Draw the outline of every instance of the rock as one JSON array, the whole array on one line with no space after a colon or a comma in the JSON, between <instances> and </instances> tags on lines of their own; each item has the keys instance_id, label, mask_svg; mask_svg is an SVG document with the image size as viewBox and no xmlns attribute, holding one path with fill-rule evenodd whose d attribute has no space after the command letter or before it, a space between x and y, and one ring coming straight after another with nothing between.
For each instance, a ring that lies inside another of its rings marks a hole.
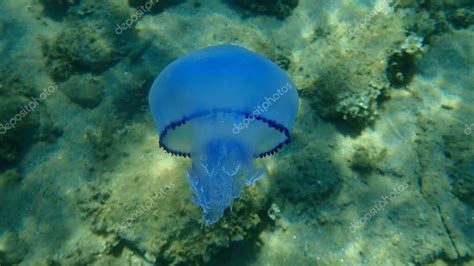
<instances>
[{"instance_id":1,"label":"rock","mask_svg":"<svg viewBox=\"0 0 474 266\"><path fill-rule=\"evenodd\" d=\"M40 2L43 6L45 15L46 15L54 19L58 19L63 17L68 14L67 13L70 7L74 6L80 2L79 0L40 0Z\"/></svg>"},{"instance_id":2,"label":"rock","mask_svg":"<svg viewBox=\"0 0 474 266\"><path fill-rule=\"evenodd\" d=\"M4 263L8 265L21 263L28 252L29 249L25 241L21 240L17 234L8 231L0 236L0 263Z\"/></svg>"},{"instance_id":3,"label":"rock","mask_svg":"<svg viewBox=\"0 0 474 266\"><path fill-rule=\"evenodd\" d=\"M66 28L57 35L52 41L44 39L42 47L44 56L47 57L47 63L53 79L57 81L61 81L65 80L70 76L77 73L100 73L106 70L119 59L118 51L120 50L117 46L116 40L117 36L112 29L107 31L108 28L101 24L93 21L78 21L74 27Z\"/></svg>"},{"instance_id":4,"label":"rock","mask_svg":"<svg viewBox=\"0 0 474 266\"><path fill-rule=\"evenodd\" d=\"M79 105L83 108L94 108L98 106L102 101L104 93L106 87L103 81L99 78L93 76L89 74L86 74L81 76L77 75L72 77L66 82L61 86L63 91L71 101Z\"/></svg>"},{"instance_id":5,"label":"rock","mask_svg":"<svg viewBox=\"0 0 474 266\"><path fill-rule=\"evenodd\" d=\"M298 0L255 0L235 0L234 2L240 7L246 10L249 10L253 12L261 14L265 14L275 16L279 18L284 18L290 15L292 10L298 5Z\"/></svg>"},{"instance_id":6,"label":"rock","mask_svg":"<svg viewBox=\"0 0 474 266\"><path fill-rule=\"evenodd\" d=\"M0 176L0 188L4 188L10 185L16 184L20 182L21 180L21 175L18 170L19 169L10 169L6 171L1 175Z\"/></svg>"},{"instance_id":7,"label":"rock","mask_svg":"<svg viewBox=\"0 0 474 266\"><path fill-rule=\"evenodd\" d=\"M155 13L159 12L165 9L182 3L186 1L184 0L128 0L129 6L137 9L138 10Z\"/></svg>"},{"instance_id":8,"label":"rock","mask_svg":"<svg viewBox=\"0 0 474 266\"><path fill-rule=\"evenodd\" d=\"M38 113L33 111L41 104L27 99L28 98L18 95L14 95L4 96L0 95L0 104L1 108L0 117L0 170L6 168L18 160L22 152L27 149L35 138L38 129L40 125ZM35 107L31 109L29 106Z\"/></svg>"}]
</instances>

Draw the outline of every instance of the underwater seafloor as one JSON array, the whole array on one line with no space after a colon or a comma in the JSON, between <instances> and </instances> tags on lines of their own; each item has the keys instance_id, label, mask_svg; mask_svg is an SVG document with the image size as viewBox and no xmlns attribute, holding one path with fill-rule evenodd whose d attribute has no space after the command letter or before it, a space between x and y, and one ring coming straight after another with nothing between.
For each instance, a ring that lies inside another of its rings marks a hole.
<instances>
[{"instance_id":1,"label":"underwater seafloor","mask_svg":"<svg viewBox=\"0 0 474 266\"><path fill-rule=\"evenodd\" d=\"M336 0L332 1L314 0L161 0L156 3L137 0L1 0L0 8L0 265L374 265L474 265L474 2L470 0ZM267 56L288 72L297 87L300 98L298 116L292 132L292 143L277 154L257 161L269 173L252 187L246 187L243 194L214 226L202 226L201 209L191 201L191 191L184 173L191 161L171 156L158 147L158 136L147 104L147 94L154 79L167 64L192 51L207 46L227 43L238 44Z\"/></svg>"}]
</instances>

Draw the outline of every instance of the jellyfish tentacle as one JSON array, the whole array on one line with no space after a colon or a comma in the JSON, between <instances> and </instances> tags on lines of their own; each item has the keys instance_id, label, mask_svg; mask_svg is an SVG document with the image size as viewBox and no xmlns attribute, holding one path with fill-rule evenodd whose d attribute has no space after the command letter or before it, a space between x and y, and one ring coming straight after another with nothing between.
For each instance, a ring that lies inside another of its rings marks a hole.
<instances>
[{"instance_id":1,"label":"jellyfish tentacle","mask_svg":"<svg viewBox=\"0 0 474 266\"><path fill-rule=\"evenodd\" d=\"M246 184L250 186L251 186L258 180L264 176L265 176L265 171L262 169L255 169L251 174L246 177Z\"/></svg>"},{"instance_id":2,"label":"jellyfish tentacle","mask_svg":"<svg viewBox=\"0 0 474 266\"><path fill-rule=\"evenodd\" d=\"M206 155L193 156L192 158L198 161L193 162L192 167L187 173L188 178L194 195L193 201L201 207L204 213L203 217L206 223L211 224L216 222L223 214L226 208L232 205L234 199L239 198L243 187L244 183L253 184L257 179L261 177L263 172L260 170L256 170L252 163L252 154L247 152L243 145L232 140L218 140L209 143L199 151Z\"/></svg>"}]
</instances>

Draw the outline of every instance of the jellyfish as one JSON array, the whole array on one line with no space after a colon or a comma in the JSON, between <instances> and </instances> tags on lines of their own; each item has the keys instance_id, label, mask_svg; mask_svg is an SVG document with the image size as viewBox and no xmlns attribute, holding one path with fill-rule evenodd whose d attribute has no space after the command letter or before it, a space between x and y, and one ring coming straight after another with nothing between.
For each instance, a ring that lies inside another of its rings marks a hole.
<instances>
[{"instance_id":1,"label":"jellyfish","mask_svg":"<svg viewBox=\"0 0 474 266\"><path fill-rule=\"evenodd\" d=\"M223 215L226 208L239 198L244 185L252 185L265 174L265 170L255 168L253 160L274 154L290 141L290 133L295 120L298 107L298 94L294 85L286 73L280 67L264 56L237 45L217 45L198 50L176 60L163 69L153 83L149 93L149 105L159 136L159 146L171 155L191 158L192 164L186 173L193 195L193 202L203 209L203 219L208 225L217 222Z\"/></svg>"}]
</instances>

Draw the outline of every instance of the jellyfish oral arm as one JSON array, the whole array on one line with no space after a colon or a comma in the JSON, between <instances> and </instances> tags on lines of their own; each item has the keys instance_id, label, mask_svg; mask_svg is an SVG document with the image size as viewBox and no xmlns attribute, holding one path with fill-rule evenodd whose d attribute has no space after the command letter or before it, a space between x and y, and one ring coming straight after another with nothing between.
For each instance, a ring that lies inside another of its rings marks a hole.
<instances>
[{"instance_id":1,"label":"jellyfish oral arm","mask_svg":"<svg viewBox=\"0 0 474 266\"><path fill-rule=\"evenodd\" d=\"M196 149L192 156L193 163L191 168L187 173L188 178L194 195L193 201L203 208L204 213L203 217L205 222L209 224L216 223L223 214L225 209L231 205L234 199L239 198L244 183L251 185L265 174L262 169L255 169L252 162L252 153L247 150L241 143L231 140L214 140L200 149Z\"/></svg>"},{"instance_id":2,"label":"jellyfish oral arm","mask_svg":"<svg viewBox=\"0 0 474 266\"><path fill-rule=\"evenodd\" d=\"M265 175L265 171L262 169L257 169L255 170L253 175L246 177L246 181L247 185L252 186L254 183Z\"/></svg>"}]
</instances>

